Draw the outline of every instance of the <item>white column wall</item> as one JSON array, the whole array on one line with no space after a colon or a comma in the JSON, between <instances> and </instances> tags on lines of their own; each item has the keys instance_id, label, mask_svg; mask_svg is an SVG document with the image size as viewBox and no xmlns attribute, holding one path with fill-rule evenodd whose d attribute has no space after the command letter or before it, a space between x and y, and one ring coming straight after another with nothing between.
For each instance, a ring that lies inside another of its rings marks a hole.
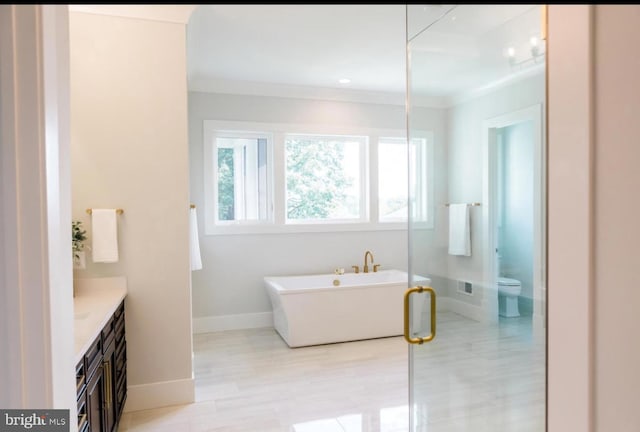
<instances>
[{"instance_id":1,"label":"white column wall","mask_svg":"<svg viewBox=\"0 0 640 432\"><path fill-rule=\"evenodd\" d=\"M640 42L640 5L595 5L594 10L594 136L595 140L593 174L594 210L593 267L594 268L592 321L595 339L594 352L594 430L627 432L640 431L640 411L638 407L638 392L640 388L640 344L638 340L640 293L638 270L640 262L638 247L640 243L640 202L637 198L640 187L640 144L640 123L637 118L640 111L640 87L637 80L640 75L640 63L634 49Z\"/></svg>"},{"instance_id":2,"label":"white column wall","mask_svg":"<svg viewBox=\"0 0 640 432\"><path fill-rule=\"evenodd\" d=\"M75 418L75 385L73 356L73 317L72 282L70 243L69 113L68 98L68 16L66 6L28 5L2 5L0 9L0 157L3 166L0 172L0 234L2 249L0 256L0 296L0 350L3 366L0 371L0 407L5 408L69 408L71 418Z\"/></svg>"},{"instance_id":3,"label":"white column wall","mask_svg":"<svg viewBox=\"0 0 640 432\"><path fill-rule=\"evenodd\" d=\"M126 276L128 292L126 300L128 394L125 409L129 411L190 402L194 399L192 355L191 301L189 250L189 179L187 125L186 43L184 24L75 12L70 13L71 68L71 143L73 219L83 221L91 244L91 220L86 208L123 208L124 212L118 219L119 262L113 264L93 263L89 252L86 270L76 271L76 277Z\"/></svg>"},{"instance_id":4,"label":"white column wall","mask_svg":"<svg viewBox=\"0 0 640 432\"><path fill-rule=\"evenodd\" d=\"M592 431L592 408L593 347L592 334L593 306L592 302L593 276L592 270L593 232L592 149L593 145L592 124L592 97L591 6L549 6L548 61L548 371L548 428L549 432L574 431Z\"/></svg>"}]
</instances>

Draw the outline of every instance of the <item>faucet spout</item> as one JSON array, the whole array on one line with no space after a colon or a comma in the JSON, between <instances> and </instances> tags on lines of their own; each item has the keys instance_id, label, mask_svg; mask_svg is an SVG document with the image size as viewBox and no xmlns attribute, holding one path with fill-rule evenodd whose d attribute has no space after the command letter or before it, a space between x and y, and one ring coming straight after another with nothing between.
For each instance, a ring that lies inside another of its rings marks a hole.
<instances>
[{"instance_id":1,"label":"faucet spout","mask_svg":"<svg viewBox=\"0 0 640 432\"><path fill-rule=\"evenodd\" d=\"M363 269L364 273L368 273L369 271L368 262L367 257L370 256L371 258L371 264L375 263L374 262L374 258L373 255L370 251L366 251L364 258L364 265Z\"/></svg>"}]
</instances>

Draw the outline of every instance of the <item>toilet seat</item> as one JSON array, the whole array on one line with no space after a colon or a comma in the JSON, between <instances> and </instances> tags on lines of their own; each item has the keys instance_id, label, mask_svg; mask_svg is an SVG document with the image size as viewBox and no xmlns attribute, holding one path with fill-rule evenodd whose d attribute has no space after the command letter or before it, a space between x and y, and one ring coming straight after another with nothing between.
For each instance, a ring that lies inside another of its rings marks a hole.
<instances>
[{"instance_id":1,"label":"toilet seat","mask_svg":"<svg viewBox=\"0 0 640 432\"><path fill-rule=\"evenodd\" d=\"M498 285L507 286L517 286L521 285L521 282L517 280L508 278L500 277L498 279Z\"/></svg>"},{"instance_id":2,"label":"toilet seat","mask_svg":"<svg viewBox=\"0 0 640 432\"><path fill-rule=\"evenodd\" d=\"M508 278L504 278L500 277L498 280L498 289L501 294L509 296L516 296L520 295L521 291L521 282L517 280Z\"/></svg>"}]
</instances>

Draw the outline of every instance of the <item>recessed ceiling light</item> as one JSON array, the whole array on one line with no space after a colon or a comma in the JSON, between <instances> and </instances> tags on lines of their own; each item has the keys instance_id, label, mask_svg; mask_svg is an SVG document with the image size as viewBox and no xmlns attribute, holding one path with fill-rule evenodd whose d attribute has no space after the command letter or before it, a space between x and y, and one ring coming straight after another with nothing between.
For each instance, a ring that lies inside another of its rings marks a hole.
<instances>
[{"instance_id":1,"label":"recessed ceiling light","mask_svg":"<svg viewBox=\"0 0 640 432\"><path fill-rule=\"evenodd\" d=\"M346 78L343 78L338 80L338 82L341 84L348 84L352 81L350 79Z\"/></svg>"}]
</instances>

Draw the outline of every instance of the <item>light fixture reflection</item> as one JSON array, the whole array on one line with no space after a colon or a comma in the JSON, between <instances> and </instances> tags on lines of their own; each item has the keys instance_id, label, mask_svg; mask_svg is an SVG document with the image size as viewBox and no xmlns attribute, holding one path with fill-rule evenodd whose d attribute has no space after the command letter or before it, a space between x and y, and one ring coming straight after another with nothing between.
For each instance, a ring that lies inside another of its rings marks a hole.
<instances>
[{"instance_id":1,"label":"light fixture reflection","mask_svg":"<svg viewBox=\"0 0 640 432\"><path fill-rule=\"evenodd\" d=\"M534 35L529 38L528 45L528 49L524 47L526 44L517 45L519 49L516 52L516 47L511 46L506 49L506 56L512 70L520 70L539 63L539 60L544 58L544 44L538 36Z\"/></svg>"},{"instance_id":2,"label":"light fixture reflection","mask_svg":"<svg viewBox=\"0 0 640 432\"><path fill-rule=\"evenodd\" d=\"M539 42L537 37L535 36L534 36L530 38L531 49L531 53L533 57L535 57L539 55Z\"/></svg>"},{"instance_id":3,"label":"light fixture reflection","mask_svg":"<svg viewBox=\"0 0 640 432\"><path fill-rule=\"evenodd\" d=\"M515 58L515 48L513 47L509 47L507 50L507 54L509 61L510 65L514 66L516 61Z\"/></svg>"}]
</instances>

